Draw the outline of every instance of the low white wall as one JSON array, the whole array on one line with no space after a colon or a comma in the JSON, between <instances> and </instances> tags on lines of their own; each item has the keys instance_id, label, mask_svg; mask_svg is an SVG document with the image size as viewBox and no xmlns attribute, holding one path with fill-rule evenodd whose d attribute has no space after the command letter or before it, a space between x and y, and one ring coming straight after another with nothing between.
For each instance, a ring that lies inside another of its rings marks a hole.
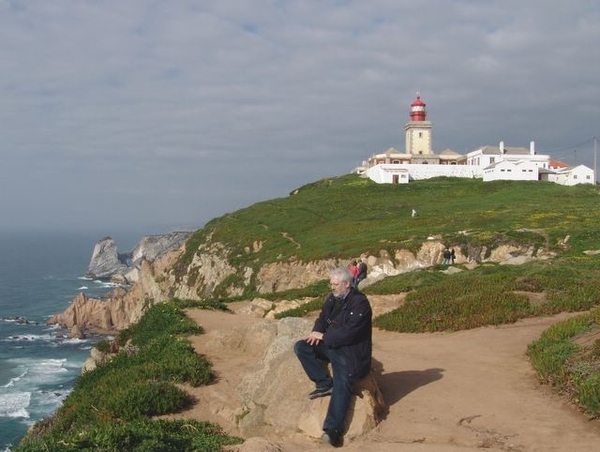
<instances>
[{"instance_id":1,"label":"low white wall","mask_svg":"<svg viewBox=\"0 0 600 452\"><path fill-rule=\"evenodd\" d=\"M366 174L370 179L377 183L393 183L393 176L398 174L398 183L407 183L411 180L422 180L442 176L451 177L474 178L481 177L481 169L473 165L446 165L424 164L379 164L367 169Z\"/></svg>"}]
</instances>

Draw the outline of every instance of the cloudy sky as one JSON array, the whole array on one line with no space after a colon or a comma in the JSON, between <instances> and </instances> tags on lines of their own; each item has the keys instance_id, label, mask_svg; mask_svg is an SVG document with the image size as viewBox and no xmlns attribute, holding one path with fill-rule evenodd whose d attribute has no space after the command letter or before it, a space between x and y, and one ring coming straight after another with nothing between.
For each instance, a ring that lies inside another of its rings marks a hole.
<instances>
[{"instance_id":1,"label":"cloudy sky","mask_svg":"<svg viewBox=\"0 0 600 452\"><path fill-rule=\"evenodd\" d=\"M200 226L210 219L263 200L285 196L295 188L321 178L348 173L369 155L394 147L404 150L404 128L411 102L419 91L433 125L433 147L436 152L449 148L462 153L502 140L509 146L527 146L534 139L538 153L550 154L571 164L592 163L593 138L600 136L600 3L596 0L457 0L449 1L355 0L170 0L0 0L0 230L45 228L112 231L130 229L146 234Z\"/></svg>"}]
</instances>

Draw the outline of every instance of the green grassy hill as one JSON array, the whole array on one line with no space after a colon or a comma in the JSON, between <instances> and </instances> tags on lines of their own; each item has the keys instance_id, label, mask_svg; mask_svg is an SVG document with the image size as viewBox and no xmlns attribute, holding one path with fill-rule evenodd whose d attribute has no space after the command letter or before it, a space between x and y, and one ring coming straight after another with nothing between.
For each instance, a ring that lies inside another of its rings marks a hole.
<instances>
[{"instance_id":1,"label":"green grassy hill","mask_svg":"<svg viewBox=\"0 0 600 452\"><path fill-rule=\"evenodd\" d=\"M584 249L600 247L599 188L591 185L568 187L546 182L502 181L485 183L478 179L438 178L398 185L378 184L354 174L323 180L300 187L287 197L261 202L213 220L195 234L190 243L189 252L183 259L190 259L196 243L203 242L210 233L213 241L220 241L233 250L240 261L272 262L292 256L308 261L330 257L352 257L368 252L375 253L382 249L408 248L419 246L429 235L440 235L450 242L464 241L464 236L458 237L460 231L468 231L468 244L491 244L499 237L532 238L524 229L543 229L549 238L549 244L553 247L568 234L572 237L569 255L580 255ZM256 241L266 244L258 253L247 256L243 249ZM415 218L410 217L413 207L418 213Z\"/></svg>"}]
</instances>

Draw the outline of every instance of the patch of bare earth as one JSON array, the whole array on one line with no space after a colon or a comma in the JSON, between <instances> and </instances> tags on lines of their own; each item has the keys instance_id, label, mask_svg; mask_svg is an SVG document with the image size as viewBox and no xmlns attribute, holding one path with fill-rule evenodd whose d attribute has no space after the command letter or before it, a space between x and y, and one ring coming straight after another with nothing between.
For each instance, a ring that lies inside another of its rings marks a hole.
<instances>
[{"instance_id":1,"label":"patch of bare earth","mask_svg":"<svg viewBox=\"0 0 600 452\"><path fill-rule=\"evenodd\" d=\"M350 451L458 452L463 451L574 452L588 452L600 450L600 424L596 421L589 421L566 401L538 382L526 355L527 345L538 338L545 329L569 315L563 314L558 316L526 319L513 324L448 333L398 334L375 329L373 356L384 367L379 384L389 408L382 422L370 433L346 443L343 448ZM260 351L251 352L227 351L211 352L211 343L219 334L219 330L239 327L260 320L249 315L195 310L189 310L188 315L205 329L206 334L191 338L196 350L210 359L219 378L213 385L189 389L198 402L192 409L175 416L217 422L229 433L239 435L234 423L223 420L240 410L235 388L243 376L260 358ZM253 452L272 450L297 452L332 449L314 439L299 434L286 438L251 439L243 450ZM403 302L399 296L373 297L370 301L377 316ZM231 305L236 312L244 304Z\"/></svg>"}]
</instances>

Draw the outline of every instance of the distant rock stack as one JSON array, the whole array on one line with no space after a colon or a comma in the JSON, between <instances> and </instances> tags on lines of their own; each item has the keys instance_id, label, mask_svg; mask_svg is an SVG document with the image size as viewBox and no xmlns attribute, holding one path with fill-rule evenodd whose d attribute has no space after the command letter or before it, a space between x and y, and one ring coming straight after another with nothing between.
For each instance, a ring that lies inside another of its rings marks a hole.
<instances>
[{"instance_id":1,"label":"distant rock stack","mask_svg":"<svg viewBox=\"0 0 600 452\"><path fill-rule=\"evenodd\" d=\"M144 259L151 262L166 253L183 245L191 235L191 231L179 231L166 234L144 236L131 252L119 253L116 243L111 237L106 237L98 241L95 245L86 275L86 277L97 279L109 279L121 283L127 284L137 281L137 276L132 275Z\"/></svg>"},{"instance_id":2,"label":"distant rock stack","mask_svg":"<svg viewBox=\"0 0 600 452\"><path fill-rule=\"evenodd\" d=\"M110 277L114 274L127 269L127 263L120 259L116 243L111 237L105 237L97 242L94 247L92 255L86 276L91 278L106 279Z\"/></svg>"}]
</instances>

